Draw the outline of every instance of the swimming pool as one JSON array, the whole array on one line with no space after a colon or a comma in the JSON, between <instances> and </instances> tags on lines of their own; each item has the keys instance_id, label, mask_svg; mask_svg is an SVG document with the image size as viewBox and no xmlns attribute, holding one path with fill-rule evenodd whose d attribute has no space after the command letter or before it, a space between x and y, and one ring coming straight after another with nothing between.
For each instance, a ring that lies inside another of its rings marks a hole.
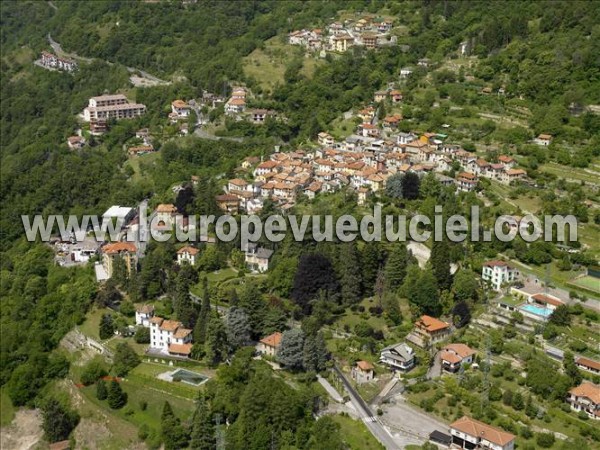
<instances>
[{"instance_id":1,"label":"swimming pool","mask_svg":"<svg viewBox=\"0 0 600 450\"><path fill-rule=\"evenodd\" d=\"M518 308L524 311L544 318L547 318L552 314L553 310L531 304L525 304Z\"/></svg>"},{"instance_id":2,"label":"swimming pool","mask_svg":"<svg viewBox=\"0 0 600 450\"><path fill-rule=\"evenodd\" d=\"M193 385L197 386L201 384L206 381L209 377L184 369L178 369L172 373L171 377L173 381L179 381Z\"/></svg>"}]
</instances>

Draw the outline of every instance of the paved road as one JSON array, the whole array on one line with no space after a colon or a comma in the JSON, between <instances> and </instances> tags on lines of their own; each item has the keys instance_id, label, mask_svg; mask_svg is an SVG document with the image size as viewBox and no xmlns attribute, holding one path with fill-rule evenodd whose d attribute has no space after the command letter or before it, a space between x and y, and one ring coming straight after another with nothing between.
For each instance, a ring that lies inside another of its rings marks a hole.
<instances>
[{"instance_id":1,"label":"paved road","mask_svg":"<svg viewBox=\"0 0 600 450\"><path fill-rule=\"evenodd\" d=\"M324 378L319 375L317 375L318 381L332 398L338 403L344 403L343 399L342 397L334 387L330 384L328 380Z\"/></svg>"},{"instance_id":2,"label":"paved road","mask_svg":"<svg viewBox=\"0 0 600 450\"><path fill-rule=\"evenodd\" d=\"M56 41L51 37L50 33L48 33L47 37L50 44L54 51L57 55L67 57L73 59L77 59L82 60L89 63L93 61L93 58L88 58L80 56L75 53L69 53L63 50L61 44ZM125 66L127 70L131 73L139 73L143 79L145 79L154 85L167 85L171 84L171 82L163 80L143 70L139 69L133 67ZM112 65L113 63L106 61L107 63Z\"/></svg>"},{"instance_id":3,"label":"paved road","mask_svg":"<svg viewBox=\"0 0 600 450\"><path fill-rule=\"evenodd\" d=\"M356 391L344 375L338 368L334 366L334 370L342 381L344 386L350 397L352 403L358 412L361 418L373 436L387 449L392 449L393 450L401 448L390 434L379 421L362 398Z\"/></svg>"}]
</instances>

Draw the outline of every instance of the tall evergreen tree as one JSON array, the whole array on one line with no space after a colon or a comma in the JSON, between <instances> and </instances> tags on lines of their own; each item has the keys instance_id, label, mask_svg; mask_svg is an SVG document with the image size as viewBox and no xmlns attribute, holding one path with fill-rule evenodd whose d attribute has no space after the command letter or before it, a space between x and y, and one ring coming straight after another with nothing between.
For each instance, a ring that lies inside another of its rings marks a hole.
<instances>
[{"instance_id":1,"label":"tall evergreen tree","mask_svg":"<svg viewBox=\"0 0 600 450\"><path fill-rule=\"evenodd\" d=\"M379 241L371 241L369 242L365 242L361 254L362 282L364 295L369 296L373 296L378 272L383 262L383 252Z\"/></svg>"},{"instance_id":2,"label":"tall evergreen tree","mask_svg":"<svg viewBox=\"0 0 600 450\"><path fill-rule=\"evenodd\" d=\"M99 326L99 335L100 339L105 340L103 339L108 339L114 335L115 325L111 314L103 314Z\"/></svg>"},{"instance_id":3,"label":"tall evergreen tree","mask_svg":"<svg viewBox=\"0 0 600 450\"><path fill-rule=\"evenodd\" d=\"M109 407L112 409L119 409L123 407L127 402L127 395L122 389L118 382L114 380L112 380L109 385L107 398Z\"/></svg>"},{"instance_id":4,"label":"tall evergreen tree","mask_svg":"<svg viewBox=\"0 0 600 450\"><path fill-rule=\"evenodd\" d=\"M303 366L304 350L304 344L305 336L303 331L299 329L292 329L284 332L282 336L278 357L279 362L288 369L293 370L301 370Z\"/></svg>"},{"instance_id":5,"label":"tall evergreen tree","mask_svg":"<svg viewBox=\"0 0 600 450\"><path fill-rule=\"evenodd\" d=\"M402 284L407 273L407 269L409 258L408 250L405 243L401 242L394 244L391 252L388 258L385 268L385 275L386 289L390 291L396 291Z\"/></svg>"},{"instance_id":6,"label":"tall evergreen tree","mask_svg":"<svg viewBox=\"0 0 600 450\"><path fill-rule=\"evenodd\" d=\"M328 353L323 335L320 332L313 335L307 335L304 342L303 355L303 368L308 371L320 372L325 370L329 354Z\"/></svg>"},{"instance_id":7,"label":"tall evergreen tree","mask_svg":"<svg viewBox=\"0 0 600 450\"><path fill-rule=\"evenodd\" d=\"M452 277L450 269L451 259L449 244L447 240L444 239L440 241L434 241L432 247L430 260L433 273L437 281L438 287L442 290L449 290L452 284Z\"/></svg>"},{"instance_id":8,"label":"tall evergreen tree","mask_svg":"<svg viewBox=\"0 0 600 450\"><path fill-rule=\"evenodd\" d=\"M200 344L204 344L206 340L208 325L210 318L210 298L209 294L207 278L205 276L202 280L203 287L202 292L201 307L197 321L195 325L193 334L194 342Z\"/></svg>"},{"instance_id":9,"label":"tall evergreen tree","mask_svg":"<svg viewBox=\"0 0 600 450\"><path fill-rule=\"evenodd\" d=\"M340 277L341 293L344 304L349 305L355 304L361 301L362 297L362 276L358 250L356 246L356 242L352 242L343 244L340 251L339 256Z\"/></svg>"},{"instance_id":10,"label":"tall evergreen tree","mask_svg":"<svg viewBox=\"0 0 600 450\"><path fill-rule=\"evenodd\" d=\"M309 314L311 309L311 302L318 298L319 291L324 291L329 298L338 293L339 287L332 265L328 258L321 254L317 253L315 254L304 254L300 258L294 281L294 286L292 292L292 299L301 309L304 314Z\"/></svg>"},{"instance_id":11,"label":"tall evergreen tree","mask_svg":"<svg viewBox=\"0 0 600 450\"><path fill-rule=\"evenodd\" d=\"M175 415L169 402L165 401L161 417L161 434L165 450L178 450L187 446L188 441L188 437L179 419Z\"/></svg>"},{"instance_id":12,"label":"tall evergreen tree","mask_svg":"<svg viewBox=\"0 0 600 450\"><path fill-rule=\"evenodd\" d=\"M565 351L563 359L563 366L565 375L567 375L570 381L572 386L576 386L580 384L582 380L582 376L575 362L573 353L569 351Z\"/></svg>"},{"instance_id":13,"label":"tall evergreen tree","mask_svg":"<svg viewBox=\"0 0 600 450\"><path fill-rule=\"evenodd\" d=\"M404 199L410 200L414 200L419 197L420 181L419 177L416 173L412 172L407 172L402 179L402 195Z\"/></svg>"},{"instance_id":14,"label":"tall evergreen tree","mask_svg":"<svg viewBox=\"0 0 600 450\"><path fill-rule=\"evenodd\" d=\"M232 350L235 350L243 346L247 346L251 338L250 336L251 330L248 316L244 308L233 307L228 311L227 318L227 339Z\"/></svg>"},{"instance_id":15,"label":"tall evergreen tree","mask_svg":"<svg viewBox=\"0 0 600 450\"><path fill-rule=\"evenodd\" d=\"M193 450L214 450L216 447L215 427L211 417L210 409L207 401L203 393L201 393L196 403L196 408L192 420L191 440L190 438L189 448Z\"/></svg>"},{"instance_id":16,"label":"tall evergreen tree","mask_svg":"<svg viewBox=\"0 0 600 450\"><path fill-rule=\"evenodd\" d=\"M188 284L178 278L177 283L176 294L174 303L174 307L178 320L181 321L186 328L194 329L197 319L197 311L190 297Z\"/></svg>"},{"instance_id":17,"label":"tall evergreen tree","mask_svg":"<svg viewBox=\"0 0 600 450\"><path fill-rule=\"evenodd\" d=\"M249 324L250 324L251 338L257 340L263 335L264 318L267 310L267 306L255 282L247 282L240 294L240 304L245 310L248 316Z\"/></svg>"},{"instance_id":18,"label":"tall evergreen tree","mask_svg":"<svg viewBox=\"0 0 600 450\"><path fill-rule=\"evenodd\" d=\"M420 309L421 313L438 317L441 312L441 304L439 300L439 293L435 278L431 270L421 271L421 273L417 283L416 288L408 298L410 302L414 304Z\"/></svg>"},{"instance_id":19,"label":"tall evergreen tree","mask_svg":"<svg viewBox=\"0 0 600 450\"><path fill-rule=\"evenodd\" d=\"M98 400L103 400L107 399L108 393L105 381L101 379L100 378L97 382L96 389L96 396Z\"/></svg>"},{"instance_id":20,"label":"tall evergreen tree","mask_svg":"<svg viewBox=\"0 0 600 450\"><path fill-rule=\"evenodd\" d=\"M226 328L222 320L217 314L213 314L209 322L207 334L206 347L206 357L210 365L216 365L226 360L228 352L228 337Z\"/></svg>"}]
</instances>

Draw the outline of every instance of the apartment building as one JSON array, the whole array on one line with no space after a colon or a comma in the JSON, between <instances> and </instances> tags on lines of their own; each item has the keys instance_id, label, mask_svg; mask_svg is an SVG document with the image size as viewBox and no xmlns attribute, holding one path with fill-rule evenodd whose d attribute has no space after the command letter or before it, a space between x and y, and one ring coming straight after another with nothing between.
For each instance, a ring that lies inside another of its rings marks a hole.
<instances>
[{"instance_id":1,"label":"apartment building","mask_svg":"<svg viewBox=\"0 0 600 450\"><path fill-rule=\"evenodd\" d=\"M128 119L138 117L145 114L146 106L142 104L132 103L122 94L109 94L90 98L88 105L83 111L84 119L87 122L102 120L117 119L115 120Z\"/></svg>"}]
</instances>

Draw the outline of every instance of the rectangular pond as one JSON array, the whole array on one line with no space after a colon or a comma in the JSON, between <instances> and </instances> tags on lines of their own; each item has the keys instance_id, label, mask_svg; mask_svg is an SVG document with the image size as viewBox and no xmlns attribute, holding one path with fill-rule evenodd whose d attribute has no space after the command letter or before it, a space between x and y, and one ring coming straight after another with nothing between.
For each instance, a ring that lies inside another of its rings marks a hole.
<instances>
[{"instance_id":1,"label":"rectangular pond","mask_svg":"<svg viewBox=\"0 0 600 450\"><path fill-rule=\"evenodd\" d=\"M179 381L193 385L198 386L208 380L208 377L201 374L184 369L178 369L171 373L171 377L172 381Z\"/></svg>"}]
</instances>

